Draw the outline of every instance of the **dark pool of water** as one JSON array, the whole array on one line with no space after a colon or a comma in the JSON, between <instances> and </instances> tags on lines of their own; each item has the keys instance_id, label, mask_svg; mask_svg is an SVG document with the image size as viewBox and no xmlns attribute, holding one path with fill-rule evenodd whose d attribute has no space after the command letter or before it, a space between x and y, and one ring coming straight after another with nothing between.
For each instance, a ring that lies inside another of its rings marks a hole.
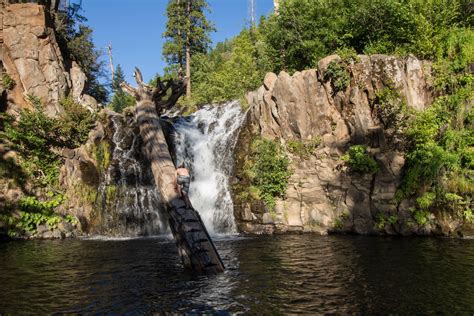
<instances>
[{"instance_id":1,"label":"dark pool of water","mask_svg":"<svg viewBox=\"0 0 474 316\"><path fill-rule=\"evenodd\" d=\"M474 313L474 240L433 239L425 238L388 238L341 236L290 235L272 237L219 239L216 244L228 269L224 274L211 277L195 277L183 272L174 244L171 240L157 238L124 240L79 240L10 242L0 243L0 314L39 313L117 313L148 314L160 312L223 311L256 314L316 313L409 314L419 313L470 314Z\"/></svg>"}]
</instances>

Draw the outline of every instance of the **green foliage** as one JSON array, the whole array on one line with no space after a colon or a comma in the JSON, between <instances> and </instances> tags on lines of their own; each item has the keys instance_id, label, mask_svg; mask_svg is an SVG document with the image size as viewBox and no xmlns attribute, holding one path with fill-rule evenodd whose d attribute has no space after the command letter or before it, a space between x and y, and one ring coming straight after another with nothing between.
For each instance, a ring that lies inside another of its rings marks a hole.
<instances>
[{"instance_id":1,"label":"green foliage","mask_svg":"<svg viewBox=\"0 0 474 316\"><path fill-rule=\"evenodd\" d=\"M436 193L432 192L426 192L424 195L416 199L417 205L422 209L427 209L432 206L436 199Z\"/></svg>"},{"instance_id":2,"label":"green foliage","mask_svg":"<svg viewBox=\"0 0 474 316\"><path fill-rule=\"evenodd\" d=\"M386 87L381 90L376 92L376 98L374 106L374 110L380 120L386 129L389 128L393 128L401 134L407 126L409 116L413 115L408 108L405 101L401 97L399 93L392 87Z\"/></svg>"},{"instance_id":3,"label":"green foliage","mask_svg":"<svg viewBox=\"0 0 474 316\"><path fill-rule=\"evenodd\" d=\"M79 223L78 219L76 217L69 214L67 214L64 218L65 220L75 226Z\"/></svg>"},{"instance_id":4,"label":"green foliage","mask_svg":"<svg viewBox=\"0 0 474 316\"><path fill-rule=\"evenodd\" d=\"M388 216L381 213L377 216L376 227L377 229L382 230L384 229L387 224L392 225L396 224L398 220L398 215L394 214Z\"/></svg>"},{"instance_id":5,"label":"green foliage","mask_svg":"<svg viewBox=\"0 0 474 316\"><path fill-rule=\"evenodd\" d=\"M320 137L316 136L308 140L289 140L287 143L287 147L289 151L293 154L300 156L300 158L304 159L308 159L310 156L314 154L318 146L320 145L321 141Z\"/></svg>"},{"instance_id":6,"label":"green foliage","mask_svg":"<svg viewBox=\"0 0 474 316\"><path fill-rule=\"evenodd\" d=\"M61 194L55 194L49 191L47 200L41 201L34 196L23 197L19 202L20 212L16 216L2 214L0 216L0 220L6 224L8 228L8 235L13 238L25 234L23 233L35 234L39 225L43 224L47 224L50 230L57 228L58 224L64 219L62 217L54 213L55 208L61 204L64 198ZM69 217L72 221L76 218Z\"/></svg>"},{"instance_id":7,"label":"green foliage","mask_svg":"<svg viewBox=\"0 0 474 316\"><path fill-rule=\"evenodd\" d=\"M275 198L284 196L288 185L288 180L291 174L288 169L289 161L282 147L277 142L266 139L256 139L252 142L250 155L245 166L245 175L250 179L251 185L249 189L249 195L254 199L261 199L269 209L273 210L275 206Z\"/></svg>"},{"instance_id":8,"label":"green foliage","mask_svg":"<svg viewBox=\"0 0 474 316\"><path fill-rule=\"evenodd\" d=\"M429 221L431 214L429 211L425 210L420 210L418 209L413 212L413 216L418 225L423 226Z\"/></svg>"},{"instance_id":9,"label":"green foliage","mask_svg":"<svg viewBox=\"0 0 474 316\"><path fill-rule=\"evenodd\" d=\"M379 167L376 161L368 154L365 146L361 145L354 145L350 146L348 152L342 156L342 160L346 162L349 166L352 171L363 173L373 173L378 171Z\"/></svg>"},{"instance_id":10,"label":"green foliage","mask_svg":"<svg viewBox=\"0 0 474 316\"><path fill-rule=\"evenodd\" d=\"M333 224L333 228L338 230L342 230L344 227L344 223L350 218L350 214L346 209L344 212L340 214L340 216L335 219Z\"/></svg>"},{"instance_id":11,"label":"green foliage","mask_svg":"<svg viewBox=\"0 0 474 316\"><path fill-rule=\"evenodd\" d=\"M109 166L111 158L111 151L110 144L105 141L101 141L93 150L93 154L95 158L95 159L98 163L98 165L100 172L103 172L107 170Z\"/></svg>"},{"instance_id":12,"label":"green foliage","mask_svg":"<svg viewBox=\"0 0 474 316\"><path fill-rule=\"evenodd\" d=\"M344 28L347 23L349 12L351 10L346 9L347 4L343 0L337 1L333 0L327 1L297 0L299 1L282 1L280 7L278 16L272 15L261 27L264 31L265 40L269 48L269 53L274 64L274 71L286 70L290 72L315 67L320 59L328 55L344 45L346 39Z\"/></svg>"},{"instance_id":13,"label":"green foliage","mask_svg":"<svg viewBox=\"0 0 474 316\"><path fill-rule=\"evenodd\" d=\"M170 0L167 7L167 19L166 30L163 35L166 41L163 47L163 54L167 62L171 65L177 65L182 68L185 62L187 47L191 56L197 53L205 53L210 42L209 35L214 29L213 25L207 20L205 13L208 9L207 1L203 0Z\"/></svg>"},{"instance_id":14,"label":"green foliage","mask_svg":"<svg viewBox=\"0 0 474 316\"><path fill-rule=\"evenodd\" d=\"M57 122L62 140L62 147L73 148L78 147L87 141L90 130L95 126L96 119L96 115L92 113L79 104L73 101L74 100L70 97L60 100L60 105L64 108L64 112L60 114Z\"/></svg>"},{"instance_id":15,"label":"green foliage","mask_svg":"<svg viewBox=\"0 0 474 316\"><path fill-rule=\"evenodd\" d=\"M20 157L20 166L29 179L33 181L36 185L43 186L55 184L58 174L60 162L58 154L51 150L60 145L60 140L57 133L57 125L55 120L46 116L38 106L36 111L24 110L20 113L20 117L17 123L14 122L13 117L6 117L4 131L0 134L9 142L10 147L19 153Z\"/></svg>"},{"instance_id":16,"label":"green foliage","mask_svg":"<svg viewBox=\"0 0 474 316\"><path fill-rule=\"evenodd\" d=\"M424 211L431 205L436 205L438 209L447 210L467 221L471 220L471 203L474 190L473 174L474 158L474 116L470 103L473 98L472 81L459 81L455 84L450 86L451 94L439 97L430 108L416 115L410 123L406 132L409 148L406 157L405 174L399 194L403 197L420 196L417 200L420 208ZM417 217L423 218L424 212ZM452 64L457 62L452 60Z\"/></svg>"},{"instance_id":17,"label":"green foliage","mask_svg":"<svg viewBox=\"0 0 474 316\"><path fill-rule=\"evenodd\" d=\"M104 77L103 63L100 59L100 52L96 48L92 39L92 29L83 24L87 19L79 13L81 9L81 4L71 4L67 6L65 10L53 13L56 34L60 48L67 61L73 60L77 62L86 75L87 79L84 92L92 96L99 102L106 102L107 98L108 92L104 85L99 82L99 79Z\"/></svg>"},{"instance_id":18,"label":"green foliage","mask_svg":"<svg viewBox=\"0 0 474 316\"><path fill-rule=\"evenodd\" d=\"M270 62L266 53L265 44L261 35L256 29L251 30L243 30L240 34L230 41L220 43L208 54L198 54L193 57L192 72L192 80L194 84L193 102L197 104L216 102L222 102L227 100L241 98L246 92L256 88L260 85L263 77L270 67L268 65Z\"/></svg>"},{"instance_id":19,"label":"green foliage","mask_svg":"<svg viewBox=\"0 0 474 316\"><path fill-rule=\"evenodd\" d=\"M435 68L439 74L435 84L445 91L455 82L472 80L472 76L462 71L473 58L472 7L464 0L358 0L351 1L341 0L288 0L281 3L278 15L273 15L261 19L259 26L244 31L233 39L218 44L213 50L193 56L193 67L192 81L198 95L189 102L194 103L218 102L241 96L247 91L259 86L266 72L272 71L278 73L283 70L293 72L316 67L319 60L327 55L335 53L342 57L342 62L331 64L328 70L336 91L344 90L350 82L350 74L347 66L352 61L357 61L357 54L374 54L378 53L403 55L413 54L420 58L430 59L436 61ZM458 62L453 64L439 61L455 57Z\"/></svg>"},{"instance_id":20,"label":"green foliage","mask_svg":"<svg viewBox=\"0 0 474 316\"><path fill-rule=\"evenodd\" d=\"M440 92L453 93L460 86L472 84L473 76L468 69L469 65L474 59L474 33L473 29L453 28L446 36L438 49L436 63L434 64L435 76L434 84Z\"/></svg>"},{"instance_id":21,"label":"green foliage","mask_svg":"<svg viewBox=\"0 0 474 316\"><path fill-rule=\"evenodd\" d=\"M19 204L21 210L28 213L40 213L45 215L49 215L53 214L55 208L63 202L64 198L61 194L55 194L51 192L48 194L50 199L45 201L40 201L34 196L27 196L20 199Z\"/></svg>"},{"instance_id":22,"label":"green foliage","mask_svg":"<svg viewBox=\"0 0 474 316\"><path fill-rule=\"evenodd\" d=\"M417 207L412 209L411 209L413 217L418 225L423 226L427 223L432 215L430 209L436 204L437 200L437 194L434 192L427 192L423 194L423 195L416 199L416 203Z\"/></svg>"},{"instance_id":23,"label":"green foliage","mask_svg":"<svg viewBox=\"0 0 474 316\"><path fill-rule=\"evenodd\" d=\"M2 83L3 87L7 90L12 90L15 85L16 84L14 80L10 77L8 73L4 72L2 75Z\"/></svg>"},{"instance_id":24,"label":"green foliage","mask_svg":"<svg viewBox=\"0 0 474 316\"><path fill-rule=\"evenodd\" d=\"M120 84L125 81L125 77L122 69L119 63L116 69L114 75L114 79L112 83L112 88L114 95L111 101L108 106L118 113L121 113L125 107L126 108L135 105L136 101L135 98L126 93L121 89ZM155 84L156 86L156 81Z\"/></svg>"},{"instance_id":25,"label":"green foliage","mask_svg":"<svg viewBox=\"0 0 474 316\"><path fill-rule=\"evenodd\" d=\"M19 118L16 122L12 116L4 115L4 130L0 132L0 135L8 142L8 146L19 154L20 158L20 166L22 171L35 187L55 186L57 183L61 161L61 157L58 153L58 148L75 148L85 141L90 130L94 126L95 117L81 106L75 103L70 99L65 99L60 102L64 108L64 112L57 118L52 118L46 115L42 110L41 101L36 97L28 97L36 110L24 110L20 112Z\"/></svg>"},{"instance_id":26,"label":"green foliage","mask_svg":"<svg viewBox=\"0 0 474 316\"><path fill-rule=\"evenodd\" d=\"M350 73L348 69L348 65L342 61L335 61L330 62L324 74L326 81L331 80L332 85L335 92L343 91L349 86L350 82Z\"/></svg>"},{"instance_id":27,"label":"green foliage","mask_svg":"<svg viewBox=\"0 0 474 316\"><path fill-rule=\"evenodd\" d=\"M0 220L6 223L8 227L8 235L12 238L18 237L23 234L26 233L33 235L37 232L37 227L42 224L47 224L50 229L56 229L59 223L63 220L61 216L53 214L47 215L40 213L32 213L20 211L19 217L15 217L6 215L0 215Z\"/></svg>"}]
</instances>

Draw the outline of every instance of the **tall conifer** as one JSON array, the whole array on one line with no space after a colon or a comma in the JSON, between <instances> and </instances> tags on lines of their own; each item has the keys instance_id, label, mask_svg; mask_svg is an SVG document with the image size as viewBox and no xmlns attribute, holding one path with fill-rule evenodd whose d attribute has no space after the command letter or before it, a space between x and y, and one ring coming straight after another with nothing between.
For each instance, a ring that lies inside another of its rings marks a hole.
<instances>
[{"instance_id":1,"label":"tall conifer","mask_svg":"<svg viewBox=\"0 0 474 316\"><path fill-rule=\"evenodd\" d=\"M166 39L163 49L163 54L167 62L171 65L176 65L178 68L178 74L182 74L183 67L185 66L187 86L186 94L187 98L191 98L191 60L193 55L197 53L205 53L210 45L209 33L214 30L213 24L206 19L205 11L209 10L206 0L170 0L167 9L167 14L168 20L165 33L163 35Z\"/></svg>"}]
</instances>

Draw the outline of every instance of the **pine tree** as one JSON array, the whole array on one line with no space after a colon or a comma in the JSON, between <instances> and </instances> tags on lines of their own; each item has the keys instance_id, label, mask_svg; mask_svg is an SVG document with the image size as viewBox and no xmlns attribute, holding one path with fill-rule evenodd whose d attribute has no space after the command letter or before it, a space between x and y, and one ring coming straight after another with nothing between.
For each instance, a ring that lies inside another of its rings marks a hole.
<instances>
[{"instance_id":1,"label":"pine tree","mask_svg":"<svg viewBox=\"0 0 474 316\"><path fill-rule=\"evenodd\" d=\"M194 54L206 52L210 44L209 33L215 30L212 24L206 19L205 11L209 10L206 0L170 0L168 4L167 11L168 20L164 36L166 39L163 49L163 54L167 62L178 67L178 73L180 76L184 65L186 69L186 74L187 86L186 95L188 99L191 97L191 59Z\"/></svg>"},{"instance_id":2,"label":"pine tree","mask_svg":"<svg viewBox=\"0 0 474 316\"><path fill-rule=\"evenodd\" d=\"M114 91L114 95L110 104L109 105L114 111L120 113L125 107L131 106L135 104L135 99L131 96L127 94L121 89L120 85L125 79L124 73L119 63L116 69L114 75L114 79L112 82L112 90Z\"/></svg>"}]
</instances>

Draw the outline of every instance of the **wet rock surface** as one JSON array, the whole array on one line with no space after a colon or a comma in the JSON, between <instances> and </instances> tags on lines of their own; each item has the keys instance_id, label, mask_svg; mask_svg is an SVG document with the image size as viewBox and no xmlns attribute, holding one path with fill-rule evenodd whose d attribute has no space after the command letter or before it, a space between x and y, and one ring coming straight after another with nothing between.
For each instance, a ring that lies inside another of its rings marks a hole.
<instances>
[{"instance_id":1,"label":"wet rock surface","mask_svg":"<svg viewBox=\"0 0 474 316\"><path fill-rule=\"evenodd\" d=\"M124 115L105 109L98 114L101 118L89 135L89 139L83 146L71 151L66 151L61 154L66 158L65 163L61 169L60 180L61 184L66 190L67 199L61 207L61 213L75 215L79 220L79 227L84 234L95 235L122 236L138 236L159 234L167 232L166 218L162 218L162 209L149 164L143 152L141 138L138 133L134 113Z\"/></svg>"}]
</instances>

